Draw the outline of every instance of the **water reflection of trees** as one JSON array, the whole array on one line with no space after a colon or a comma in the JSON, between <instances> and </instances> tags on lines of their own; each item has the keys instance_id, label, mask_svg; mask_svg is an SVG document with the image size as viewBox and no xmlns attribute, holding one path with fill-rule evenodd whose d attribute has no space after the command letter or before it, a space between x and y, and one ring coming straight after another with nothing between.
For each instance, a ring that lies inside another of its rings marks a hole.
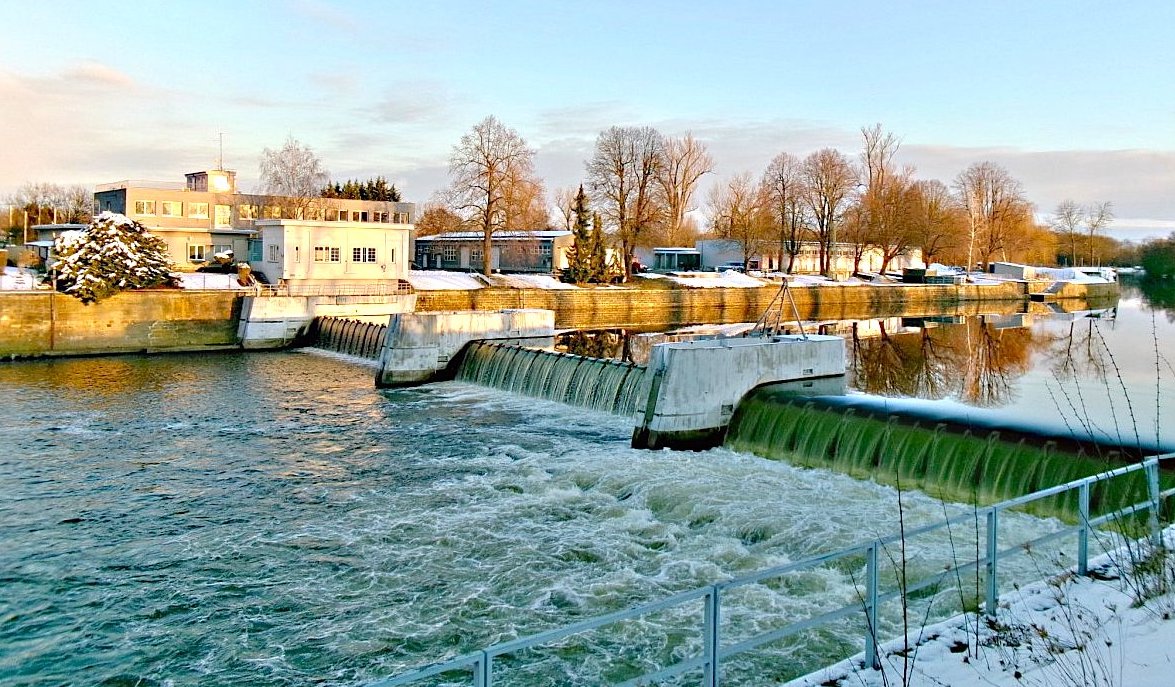
<instances>
[{"instance_id":1,"label":"water reflection of trees","mask_svg":"<svg viewBox=\"0 0 1175 687\"><path fill-rule=\"evenodd\" d=\"M630 360L631 356L628 349L629 332L623 329L609 329L607 330L575 330L563 333L557 337L555 345L557 350L571 354L596 358L608 358L620 360Z\"/></svg>"},{"instance_id":2,"label":"water reflection of trees","mask_svg":"<svg viewBox=\"0 0 1175 687\"><path fill-rule=\"evenodd\" d=\"M1175 280L1146 278L1140 279L1125 279L1121 281L1123 296L1142 299L1147 306L1163 314L1168 322L1175 323Z\"/></svg>"},{"instance_id":3,"label":"water reflection of trees","mask_svg":"<svg viewBox=\"0 0 1175 687\"><path fill-rule=\"evenodd\" d=\"M883 322L879 327L879 336L861 336L857 325L852 326L852 365L856 388L867 393L888 396L906 396L930 399L955 397L971 405L987 407L1004 405L1014 400L1014 379L1028 371L1035 339L1032 330L1026 327L1005 327L984 317L976 317L959 324L934 326L925 322L915 331L890 332Z\"/></svg>"}]
</instances>

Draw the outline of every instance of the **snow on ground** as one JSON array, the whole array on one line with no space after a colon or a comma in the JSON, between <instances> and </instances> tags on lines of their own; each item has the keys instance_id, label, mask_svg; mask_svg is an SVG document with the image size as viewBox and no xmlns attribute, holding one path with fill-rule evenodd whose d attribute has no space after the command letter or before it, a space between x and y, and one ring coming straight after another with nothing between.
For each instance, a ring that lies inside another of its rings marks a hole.
<instances>
[{"instance_id":1,"label":"snow on ground","mask_svg":"<svg viewBox=\"0 0 1175 687\"><path fill-rule=\"evenodd\" d=\"M563 283L553 276L545 274L496 274L491 279L496 285L511 288L560 289L575 289L580 288L573 284Z\"/></svg>"},{"instance_id":2,"label":"snow on ground","mask_svg":"<svg viewBox=\"0 0 1175 687\"><path fill-rule=\"evenodd\" d=\"M642 273L638 277L655 279L659 278L666 279L690 288L758 288L770 283L766 280L757 278L731 270L721 272L679 272L668 274Z\"/></svg>"},{"instance_id":3,"label":"snow on ground","mask_svg":"<svg viewBox=\"0 0 1175 687\"><path fill-rule=\"evenodd\" d=\"M437 270L410 270L407 279L416 290L472 290L484 288L486 284L473 274L458 272L449 272Z\"/></svg>"},{"instance_id":4,"label":"snow on ground","mask_svg":"<svg viewBox=\"0 0 1175 687\"><path fill-rule=\"evenodd\" d=\"M880 687L899 684L911 687L1051 687L1055 685L1070 687L1167 687L1175 683L1175 590L1137 605L1131 592L1145 575L1120 574L1128 557L1121 551L1112 558L1106 555L1092 561L1090 568L1109 580L1065 575L1022 587L1012 594L1001 597L998 624L993 627L971 614L911 632L911 645L923 640L904 666L901 641L884 646L883 670L862 669L860 655L788 683L786 687ZM1175 526L1164 532L1168 552L1175 543ZM1171 560L1167 558L1165 575L1168 585L1172 582Z\"/></svg>"},{"instance_id":5,"label":"snow on ground","mask_svg":"<svg viewBox=\"0 0 1175 687\"><path fill-rule=\"evenodd\" d=\"M0 290L30 290L35 289L40 280L38 275L35 272L16 267L4 267L2 273L0 273Z\"/></svg>"},{"instance_id":6,"label":"snow on ground","mask_svg":"<svg viewBox=\"0 0 1175 687\"><path fill-rule=\"evenodd\" d=\"M246 289L251 289L251 286L241 286L238 281L237 274L225 274L196 272L197 273L177 273L180 279L180 288L201 290Z\"/></svg>"}]
</instances>

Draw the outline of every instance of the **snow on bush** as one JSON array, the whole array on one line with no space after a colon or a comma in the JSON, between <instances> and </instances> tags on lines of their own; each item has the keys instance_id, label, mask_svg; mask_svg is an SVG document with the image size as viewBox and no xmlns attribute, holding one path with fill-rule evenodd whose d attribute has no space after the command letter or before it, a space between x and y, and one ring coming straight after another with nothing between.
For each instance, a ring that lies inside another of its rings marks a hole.
<instances>
[{"instance_id":1,"label":"snow on bush","mask_svg":"<svg viewBox=\"0 0 1175 687\"><path fill-rule=\"evenodd\" d=\"M122 290L162 286L178 286L178 278L173 272L166 245L163 240L147 232L141 224L117 213L103 212L84 231L67 233L56 240L54 249L59 261L55 264L58 289L79 298L84 303L91 303L110 296Z\"/></svg>"}]
</instances>

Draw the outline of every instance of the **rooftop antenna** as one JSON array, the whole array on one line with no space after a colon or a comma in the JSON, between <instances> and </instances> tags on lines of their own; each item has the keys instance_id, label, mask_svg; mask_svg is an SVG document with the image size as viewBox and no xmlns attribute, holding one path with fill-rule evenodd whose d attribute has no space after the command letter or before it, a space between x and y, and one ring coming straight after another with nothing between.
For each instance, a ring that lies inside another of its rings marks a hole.
<instances>
[{"instance_id":1,"label":"rooftop antenna","mask_svg":"<svg viewBox=\"0 0 1175 687\"><path fill-rule=\"evenodd\" d=\"M223 132L218 132L219 138L219 144L218 165L217 169L220 171L223 171Z\"/></svg>"}]
</instances>

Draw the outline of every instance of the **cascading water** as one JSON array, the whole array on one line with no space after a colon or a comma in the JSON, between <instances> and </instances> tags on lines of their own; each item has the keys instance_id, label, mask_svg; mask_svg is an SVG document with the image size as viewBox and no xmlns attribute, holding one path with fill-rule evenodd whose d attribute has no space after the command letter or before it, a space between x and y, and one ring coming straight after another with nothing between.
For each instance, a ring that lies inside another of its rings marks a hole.
<instances>
[{"instance_id":1,"label":"cascading water","mask_svg":"<svg viewBox=\"0 0 1175 687\"><path fill-rule=\"evenodd\" d=\"M529 396L628 417L634 414L641 390L645 388L645 367L606 359L592 358L487 342L472 342L466 350L457 372L458 380Z\"/></svg>"},{"instance_id":2,"label":"cascading water","mask_svg":"<svg viewBox=\"0 0 1175 687\"><path fill-rule=\"evenodd\" d=\"M328 350L369 359L378 359L386 336L387 326L350 319L330 317L315 317L309 329L308 336L309 345Z\"/></svg>"},{"instance_id":3,"label":"cascading water","mask_svg":"<svg viewBox=\"0 0 1175 687\"><path fill-rule=\"evenodd\" d=\"M949 419L947 414L921 415L888 408L883 400L859 402L852 397L801 397L766 385L752 392L738 405L727 434L726 447L804 466L828 468L855 477L874 480L905 489L916 489L948 501L990 504L1101 472L1138 459L1147 448L1118 446L1034 433L1026 429L1001 428ZM1113 491L1095 487L1090 494L1092 512L1111 511L1146 499L1147 489L1141 472L1133 480L1115 483ZM1034 512L1074 520L1077 512L1076 493L1035 503Z\"/></svg>"}]
</instances>

